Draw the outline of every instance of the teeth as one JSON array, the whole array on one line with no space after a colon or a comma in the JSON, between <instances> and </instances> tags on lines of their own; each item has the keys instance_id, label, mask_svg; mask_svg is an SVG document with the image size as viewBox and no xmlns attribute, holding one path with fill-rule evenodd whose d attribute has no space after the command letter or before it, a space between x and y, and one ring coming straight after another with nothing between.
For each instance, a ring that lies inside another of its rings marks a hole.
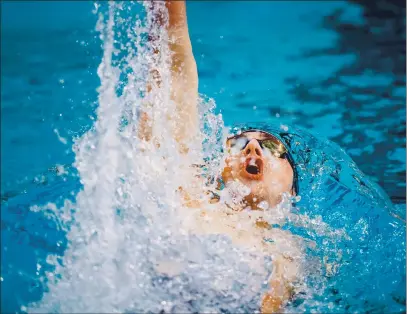
<instances>
[{"instance_id":1,"label":"teeth","mask_svg":"<svg viewBox=\"0 0 407 314\"><path fill-rule=\"evenodd\" d=\"M255 164L255 159L253 158L251 158L249 164L251 166L256 166L257 168L256 162Z\"/></svg>"}]
</instances>

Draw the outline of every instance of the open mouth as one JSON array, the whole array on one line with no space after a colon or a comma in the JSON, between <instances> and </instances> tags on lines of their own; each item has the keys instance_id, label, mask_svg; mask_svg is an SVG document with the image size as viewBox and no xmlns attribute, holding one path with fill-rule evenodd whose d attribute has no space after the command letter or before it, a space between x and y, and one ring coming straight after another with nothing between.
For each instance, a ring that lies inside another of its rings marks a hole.
<instances>
[{"instance_id":1,"label":"open mouth","mask_svg":"<svg viewBox=\"0 0 407 314\"><path fill-rule=\"evenodd\" d=\"M260 170L258 166L254 165L250 165L246 166L246 171L251 174L255 175L261 172L260 171Z\"/></svg>"},{"instance_id":2,"label":"open mouth","mask_svg":"<svg viewBox=\"0 0 407 314\"><path fill-rule=\"evenodd\" d=\"M263 162L261 158L254 160L254 158L248 158L245 163L244 166L244 176L250 179L260 179L263 173Z\"/></svg>"}]
</instances>

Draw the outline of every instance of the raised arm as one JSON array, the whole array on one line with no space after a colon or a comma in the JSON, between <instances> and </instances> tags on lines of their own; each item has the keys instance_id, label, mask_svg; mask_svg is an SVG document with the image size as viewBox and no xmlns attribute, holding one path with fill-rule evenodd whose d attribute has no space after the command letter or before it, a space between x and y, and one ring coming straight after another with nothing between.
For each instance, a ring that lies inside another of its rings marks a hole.
<instances>
[{"instance_id":1,"label":"raised arm","mask_svg":"<svg viewBox=\"0 0 407 314\"><path fill-rule=\"evenodd\" d=\"M192 52L192 48L189 36L186 13L186 8L185 1L169 1L167 0L165 4L169 15L169 22L167 27L169 42L169 48L171 52L171 98L176 104L176 112L170 114L174 126L172 134L179 144L181 152L186 152L188 148L188 143L199 133L198 102L198 80L196 63ZM142 138L148 140L151 136L151 123L154 123L146 113L142 113L141 117L139 133ZM162 26L162 19L156 18L154 22ZM156 73L153 79L160 80ZM150 104L153 108L158 104ZM160 51L155 52L160 54Z\"/></svg>"}]
</instances>

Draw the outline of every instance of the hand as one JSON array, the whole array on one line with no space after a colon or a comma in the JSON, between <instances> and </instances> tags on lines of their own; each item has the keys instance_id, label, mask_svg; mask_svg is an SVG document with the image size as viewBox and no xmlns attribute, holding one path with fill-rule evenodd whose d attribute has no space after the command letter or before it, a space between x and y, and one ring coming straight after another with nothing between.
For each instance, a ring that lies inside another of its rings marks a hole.
<instances>
[{"instance_id":1,"label":"hand","mask_svg":"<svg viewBox=\"0 0 407 314\"><path fill-rule=\"evenodd\" d=\"M278 313L281 311L283 304L283 298L281 297L271 295L273 294L267 293L263 298L261 306L261 312L262 314L269 313Z\"/></svg>"}]
</instances>

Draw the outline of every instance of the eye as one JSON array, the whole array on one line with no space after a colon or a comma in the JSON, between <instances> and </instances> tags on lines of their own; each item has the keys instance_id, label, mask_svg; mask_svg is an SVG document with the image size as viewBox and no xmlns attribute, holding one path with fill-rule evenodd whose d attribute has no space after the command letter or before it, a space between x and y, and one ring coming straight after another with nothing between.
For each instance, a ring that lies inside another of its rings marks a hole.
<instances>
[{"instance_id":1,"label":"eye","mask_svg":"<svg viewBox=\"0 0 407 314\"><path fill-rule=\"evenodd\" d=\"M243 138L239 138L234 142L234 146L239 150L241 150L245 147L248 142L248 140L247 139L242 137Z\"/></svg>"},{"instance_id":2,"label":"eye","mask_svg":"<svg viewBox=\"0 0 407 314\"><path fill-rule=\"evenodd\" d=\"M273 140L267 140L263 141L263 146L269 150L272 154L273 155L278 158L285 158L286 150L282 143L278 143Z\"/></svg>"},{"instance_id":3,"label":"eye","mask_svg":"<svg viewBox=\"0 0 407 314\"><path fill-rule=\"evenodd\" d=\"M231 155L235 155L239 154L241 150L245 147L247 143L247 139L246 139L242 137L240 138L238 138L230 140L230 143L229 152Z\"/></svg>"},{"instance_id":4,"label":"eye","mask_svg":"<svg viewBox=\"0 0 407 314\"><path fill-rule=\"evenodd\" d=\"M263 146L271 151L278 151L278 147L274 141L270 140L266 140L262 141Z\"/></svg>"}]
</instances>

